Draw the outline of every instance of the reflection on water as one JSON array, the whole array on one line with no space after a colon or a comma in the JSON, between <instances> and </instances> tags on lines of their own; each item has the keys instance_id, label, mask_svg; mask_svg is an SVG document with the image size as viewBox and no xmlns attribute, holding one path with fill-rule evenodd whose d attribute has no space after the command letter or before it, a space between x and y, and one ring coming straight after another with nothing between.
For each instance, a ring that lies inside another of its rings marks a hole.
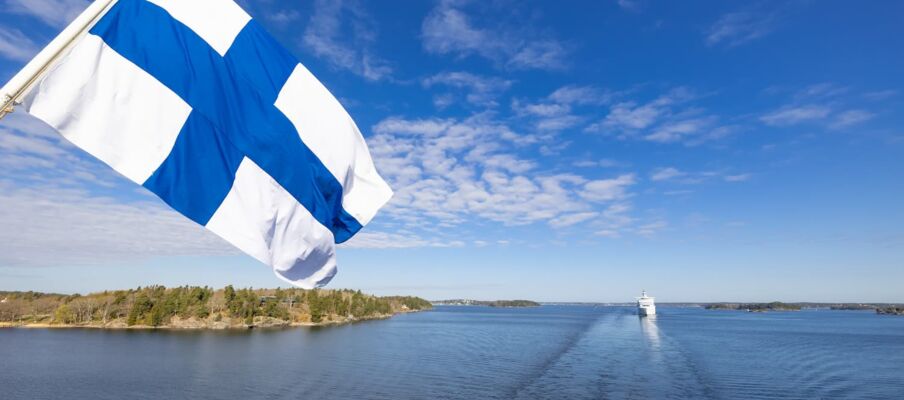
<instances>
[{"instance_id":1,"label":"reflection on water","mask_svg":"<svg viewBox=\"0 0 904 400\"><path fill-rule=\"evenodd\" d=\"M495 309L483 307L438 307L435 311L397 316L391 319L329 328L211 332L59 330L0 329L0 398L7 399L91 398L96 399L201 399L246 398L295 399L301 398L376 399L424 398L449 399L580 399L619 398L654 399L761 398L900 398L904 390L904 318L884 318L867 312L805 311L793 313L713 312L699 309L661 308L655 317L639 318L630 307L546 306L532 309Z\"/></svg>"},{"instance_id":2,"label":"reflection on water","mask_svg":"<svg viewBox=\"0 0 904 400\"><path fill-rule=\"evenodd\" d=\"M660 347L660 335L658 327L656 323L656 314L651 316L639 316L641 330L654 351L658 351Z\"/></svg>"}]
</instances>

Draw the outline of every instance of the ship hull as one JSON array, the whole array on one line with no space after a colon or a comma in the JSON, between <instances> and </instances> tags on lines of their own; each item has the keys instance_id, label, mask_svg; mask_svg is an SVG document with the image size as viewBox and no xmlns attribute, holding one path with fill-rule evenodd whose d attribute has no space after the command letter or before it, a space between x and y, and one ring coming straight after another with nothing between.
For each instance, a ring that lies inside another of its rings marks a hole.
<instances>
[{"instance_id":1,"label":"ship hull","mask_svg":"<svg viewBox=\"0 0 904 400\"><path fill-rule=\"evenodd\" d=\"M642 316L648 316L655 315L656 311L655 307L649 307L645 308L639 307L638 310L638 314Z\"/></svg>"}]
</instances>

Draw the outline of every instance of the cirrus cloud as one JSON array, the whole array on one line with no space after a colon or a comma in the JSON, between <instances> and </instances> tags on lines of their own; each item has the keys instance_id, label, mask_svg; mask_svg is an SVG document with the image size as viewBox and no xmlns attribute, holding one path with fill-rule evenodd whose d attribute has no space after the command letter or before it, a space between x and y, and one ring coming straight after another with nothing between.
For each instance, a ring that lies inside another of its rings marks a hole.
<instances>
[{"instance_id":1,"label":"cirrus cloud","mask_svg":"<svg viewBox=\"0 0 904 400\"><path fill-rule=\"evenodd\" d=\"M568 53L565 45L555 39L548 36L501 24L497 16L493 18L494 27L481 27L474 23L474 18L466 13L459 2L446 0L441 2L427 15L422 24L422 40L424 49L433 54L451 54L460 57L475 55L488 59L500 67L523 70L528 69L550 70L563 69L566 64L565 59Z\"/></svg>"},{"instance_id":2,"label":"cirrus cloud","mask_svg":"<svg viewBox=\"0 0 904 400\"><path fill-rule=\"evenodd\" d=\"M615 176L596 178L578 174L556 172L543 169L537 161L524 157L514 150L526 145L520 141L525 137L482 113L465 119L419 119L387 118L373 127L374 134L368 141L376 164L395 191L395 195L382 213L383 221L400 224L402 228L417 231L425 227L453 228L466 231L468 227L489 223L510 227L543 223L555 228L569 227L587 223L593 225L614 219L623 220L630 209L631 189L636 183L635 173L623 173ZM616 203L621 204L617 209L606 211ZM485 241L493 238L479 237Z\"/></svg>"}]
</instances>

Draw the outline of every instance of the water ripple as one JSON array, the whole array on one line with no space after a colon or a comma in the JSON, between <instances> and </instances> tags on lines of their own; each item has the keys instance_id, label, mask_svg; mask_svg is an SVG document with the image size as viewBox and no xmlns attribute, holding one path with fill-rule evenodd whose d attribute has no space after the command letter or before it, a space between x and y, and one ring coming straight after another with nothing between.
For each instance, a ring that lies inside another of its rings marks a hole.
<instances>
[{"instance_id":1,"label":"water ripple","mask_svg":"<svg viewBox=\"0 0 904 400\"><path fill-rule=\"evenodd\" d=\"M656 318L639 318L630 307L544 307L532 309L494 309L478 307L440 307L434 312L404 315L388 320L321 329L293 329L245 332L111 332L91 330L0 330L0 383L4 399L62 398L135 399L180 398L203 399L237 398L292 399L304 398L369 399L727 399L900 398L904 390L904 318L882 318L865 312L814 312L759 314L662 307Z\"/></svg>"}]
</instances>

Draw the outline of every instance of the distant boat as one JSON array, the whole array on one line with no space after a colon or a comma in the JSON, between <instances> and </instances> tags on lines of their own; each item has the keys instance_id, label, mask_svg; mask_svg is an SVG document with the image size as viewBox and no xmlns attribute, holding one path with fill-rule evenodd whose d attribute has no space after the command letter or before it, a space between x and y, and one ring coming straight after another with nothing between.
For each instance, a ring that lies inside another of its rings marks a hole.
<instances>
[{"instance_id":1,"label":"distant boat","mask_svg":"<svg viewBox=\"0 0 904 400\"><path fill-rule=\"evenodd\" d=\"M637 298L638 315L643 316L651 316L656 314L656 308L654 302L654 298L647 296L646 291L642 291L642 296Z\"/></svg>"}]
</instances>

